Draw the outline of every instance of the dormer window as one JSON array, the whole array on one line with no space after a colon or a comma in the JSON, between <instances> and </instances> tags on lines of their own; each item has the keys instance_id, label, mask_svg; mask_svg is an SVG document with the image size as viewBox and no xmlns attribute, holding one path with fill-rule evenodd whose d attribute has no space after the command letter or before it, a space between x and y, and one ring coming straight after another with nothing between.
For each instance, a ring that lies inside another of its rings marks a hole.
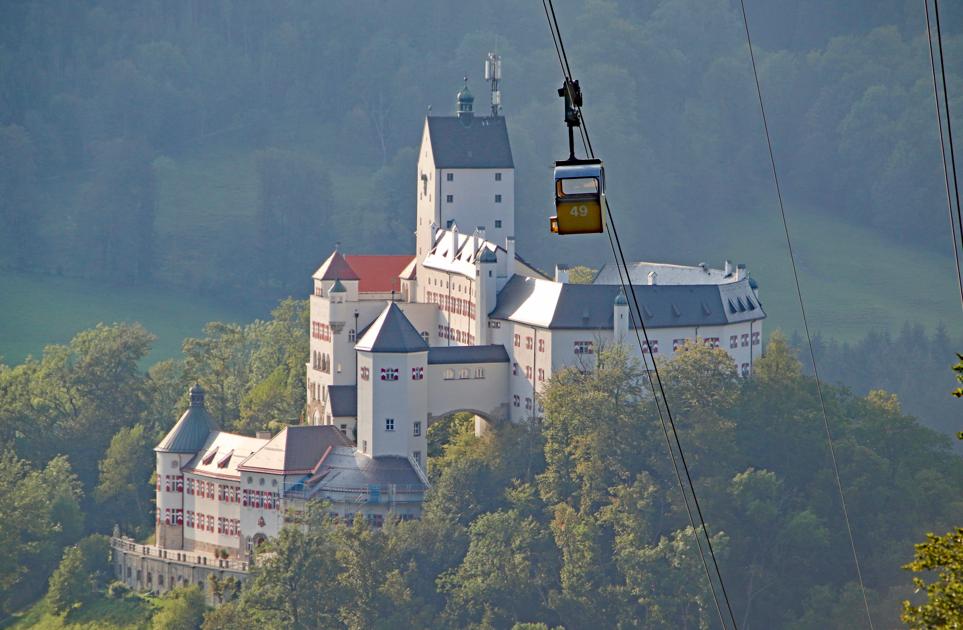
<instances>
[{"instance_id":1,"label":"dormer window","mask_svg":"<svg viewBox=\"0 0 963 630\"><path fill-rule=\"evenodd\" d=\"M217 452L219 447L215 446L202 460L202 464L207 465L211 464Z\"/></svg>"}]
</instances>

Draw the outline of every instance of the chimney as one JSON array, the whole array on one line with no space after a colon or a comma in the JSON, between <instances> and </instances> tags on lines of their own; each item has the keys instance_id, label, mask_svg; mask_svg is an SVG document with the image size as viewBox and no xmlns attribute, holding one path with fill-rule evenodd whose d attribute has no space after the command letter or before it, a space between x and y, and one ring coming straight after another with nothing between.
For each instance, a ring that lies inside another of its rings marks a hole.
<instances>
[{"instance_id":1,"label":"chimney","mask_svg":"<svg viewBox=\"0 0 963 630\"><path fill-rule=\"evenodd\" d=\"M725 277L727 277L731 276L733 272L733 268L732 263L729 259L725 263Z\"/></svg>"},{"instance_id":2,"label":"chimney","mask_svg":"<svg viewBox=\"0 0 963 630\"><path fill-rule=\"evenodd\" d=\"M506 270L506 277L510 278L514 275L515 269L515 240L514 236L508 236L506 239L506 249L507 253Z\"/></svg>"},{"instance_id":3,"label":"chimney","mask_svg":"<svg viewBox=\"0 0 963 630\"><path fill-rule=\"evenodd\" d=\"M477 236L484 241L486 237L486 230L485 226L477 226L476 231Z\"/></svg>"},{"instance_id":4,"label":"chimney","mask_svg":"<svg viewBox=\"0 0 963 630\"><path fill-rule=\"evenodd\" d=\"M569 283L569 269L568 265L558 264L555 270L555 282L562 283Z\"/></svg>"},{"instance_id":5,"label":"chimney","mask_svg":"<svg viewBox=\"0 0 963 630\"><path fill-rule=\"evenodd\" d=\"M657 285L657 273L654 271L650 271L647 277L648 281L648 285Z\"/></svg>"},{"instance_id":6,"label":"chimney","mask_svg":"<svg viewBox=\"0 0 963 630\"><path fill-rule=\"evenodd\" d=\"M736 280L742 280L746 278L746 264L738 264L737 269L737 275Z\"/></svg>"},{"instance_id":7,"label":"chimney","mask_svg":"<svg viewBox=\"0 0 963 630\"><path fill-rule=\"evenodd\" d=\"M458 248L459 242L459 234L457 224L453 223L451 230L452 238L452 245L450 249L450 257L451 261L454 261L457 255Z\"/></svg>"},{"instance_id":8,"label":"chimney","mask_svg":"<svg viewBox=\"0 0 963 630\"><path fill-rule=\"evenodd\" d=\"M272 436L270 431L256 431L256 438L259 439L271 439Z\"/></svg>"}]
</instances>

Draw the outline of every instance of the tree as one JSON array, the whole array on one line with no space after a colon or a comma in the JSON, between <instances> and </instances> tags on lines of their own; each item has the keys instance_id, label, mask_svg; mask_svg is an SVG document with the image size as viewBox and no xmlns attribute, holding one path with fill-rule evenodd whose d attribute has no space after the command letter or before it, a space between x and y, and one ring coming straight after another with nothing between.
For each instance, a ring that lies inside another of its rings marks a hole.
<instances>
[{"instance_id":1,"label":"tree","mask_svg":"<svg viewBox=\"0 0 963 630\"><path fill-rule=\"evenodd\" d=\"M599 271L585 266L577 266L569 269L569 282L573 284L592 284Z\"/></svg>"},{"instance_id":2,"label":"tree","mask_svg":"<svg viewBox=\"0 0 963 630\"><path fill-rule=\"evenodd\" d=\"M147 282L153 274L155 263L155 243L154 224L157 207L157 188L153 165L153 153L145 138L119 138L101 145L97 152L97 176L87 188L81 206L78 241L88 248L87 255L100 276L121 282L137 284Z\"/></svg>"},{"instance_id":3,"label":"tree","mask_svg":"<svg viewBox=\"0 0 963 630\"><path fill-rule=\"evenodd\" d=\"M22 127L12 125L7 127L0 127L0 227L1 243L6 251L14 253L11 261L17 268L24 269L31 261L31 253L37 250L37 227L40 222L37 210L37 191L35 149L29 133Z\"/></svg>"},{"instance_id":4,"label":"tree","mask_svg":"<svg viewBox=\"0 0 963 630\"><path fill-rule=\"evenodd\" d=\"M942 537L927 533L927 542L916 545L915 560L902 568L914 572L934 571L939 578L928 584L922 578L914 577L913 581L918 589L925 589L928 600L926 604L914 606L908 601L903 603L904 613L901 618L912 630L948 630L963 625L963 590L960 586L963 581L963 528L958 528Z\"/></svg>"},{"instance_id":5,"label":"tree","mask_svg":"<svg viewBox=\"0 0 963 630\"><path fill-rule=\"evenodd\" d=\"M82 553L79 548L71 548L66 550L64 557L56 571L51 575L47 599L52 611L60 615L65 615L75 608L90 600L94 591L90 576L87 572Z\"/></svg>"},{"instance_id":6,"label":"tree","mask_svg":"<svg viewBox=\"0 0 963 630\"><path fill-rule=\"evenodd\" d=\"M139 517L139 524L144 524L150 521L147 509L149 494L149 480L154 468L151 447L148 441L144 425L138 424L131 428L121 428L114 436L103 460L99 463L100 481L94 493L95 500L101 504L109 502L114 503L114 512L120 518L132 511Z\"/></svg>"},{"instance_id":7,"label":"tree","mask_svg":"<svg viewBox=\"0 0 963 630\"><path fill-rule=\"evenodd\" d=\"M176 589L169 594L169 600L160 611L154 615L152 625L155 630L198 630L204 620L204 614L207 608L204 599L204 595L197 585L191 585L187 587Z\"/></svg>"},{"instance_id":8,"label":"tree","mask_svg":"<svg viewBox=\"0 0 963 630\"><path fill-rule=\"evenodd\" d=\"M270 148L255 152L254 160L258 189L258 204L255 218L258 238L259 265L264 280L288 288L291 283L311 272L316 264L319 247L316 236L318 230L331 218L332 192L328 176L317 162L309 156L285 150Z\"/></svg>"}]
</instances>

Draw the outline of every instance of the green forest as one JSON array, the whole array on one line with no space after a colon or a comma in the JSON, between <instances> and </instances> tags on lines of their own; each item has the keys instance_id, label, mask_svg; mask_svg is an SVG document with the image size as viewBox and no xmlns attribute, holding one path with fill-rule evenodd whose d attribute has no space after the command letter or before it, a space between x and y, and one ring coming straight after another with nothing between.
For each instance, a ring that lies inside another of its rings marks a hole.
<instances>
[{"instance_id":1,"label":"green forest","mask_svg":"<svg viewBox=\"0 0 963 630\"><path fill-rule=\"evenodd\" d=\"M145 540L153 530L153 447L185 408L187 384L199 381L205 386L210 410L224 428L247 434L298 422L304 402L303 373L307 351L306 303L285 300L268 320L241 327L211 322L204 338L184 340L185 359L137 368L153 337L140 326L100 326L17 367L0 366L0 498L11 508L0 513L0 598L7 613L33 600L49 580L49 594L15 629L113 623L112 628L442 629L719 628L645 374L623 345L601 349L594 363L557 371L540 397L545 413L522 425L505 425L475 437L472 416L451 416L429 428L429 473L432 483L421 521L388 522L382 530L371 530L364 520L333 522L323 504L289 527L261 553L248 588L212 583L223 605L209 610L194 587L162 599L144 599L111 582L104 535L118 523L127 534ZM859 627L866 623L813 378L806 375L789 338L776 331L749 379L738 376L727 352L695 343L659 366L738 627L837 630ZM963 572L955 527L963 524L963 460L951 452L951 439L905 415L896 396L883 391L856 396L847 387L823 382L822 387L870 609L877 627L897 627L902 613L921 620L924 600L905 568L930 531L951 536L929 544L945 554L917 551L915 571L951 566Z\"/></svg>"}]
</instances>

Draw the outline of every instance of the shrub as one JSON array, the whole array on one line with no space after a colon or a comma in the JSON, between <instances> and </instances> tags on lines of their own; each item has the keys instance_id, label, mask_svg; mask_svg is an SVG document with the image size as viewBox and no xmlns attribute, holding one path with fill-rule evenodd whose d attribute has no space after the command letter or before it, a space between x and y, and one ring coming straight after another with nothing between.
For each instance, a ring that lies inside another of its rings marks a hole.
<instances>
[{"instance_id":1,"label":"shrub","mask_svg":"<svg viewBox=\"0 0 963 630\"><path fill-rule=\"evenodd\" d=\"M115 581L108 586L108 596L112 599L120 599L127 595L132 590L125 582Z\"/></svg>"}]
</instances>

